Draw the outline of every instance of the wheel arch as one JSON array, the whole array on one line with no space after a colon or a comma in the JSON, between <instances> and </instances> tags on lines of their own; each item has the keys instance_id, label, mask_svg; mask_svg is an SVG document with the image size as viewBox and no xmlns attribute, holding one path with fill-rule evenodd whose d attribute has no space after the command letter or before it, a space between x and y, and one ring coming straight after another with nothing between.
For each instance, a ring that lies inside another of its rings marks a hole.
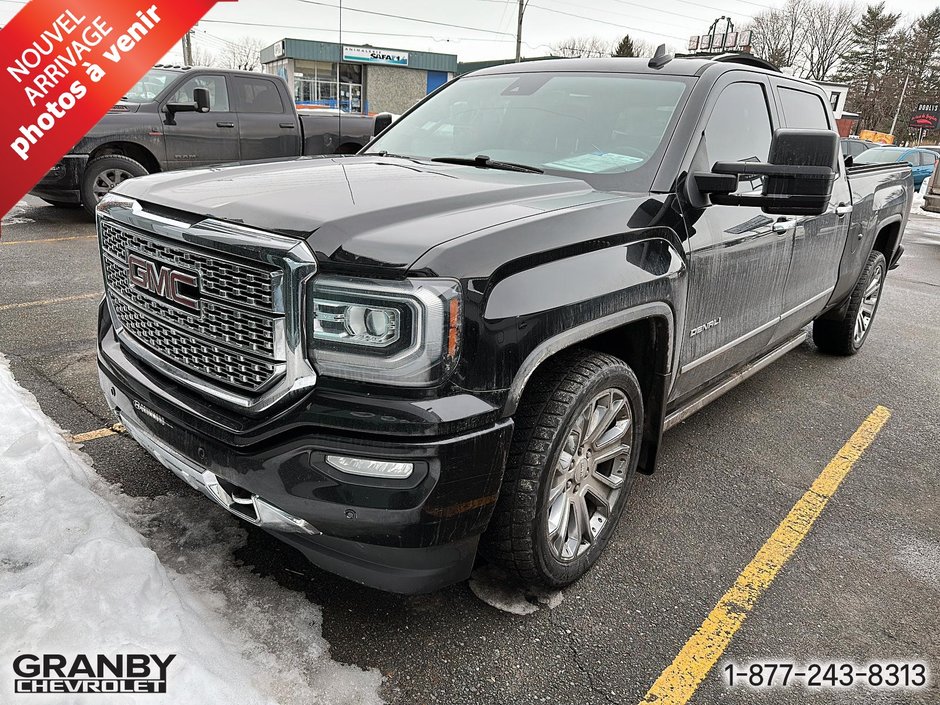
<instances>
[{"instance_id":1,"label":"wheel arch","mask_svg":"<svg viewBox=\"0 0 940 705\"><path fill-rule=\"evenodd\" d=\"M89 161L99 157L116 155L125 156L139 162L150 173L156 173L161 171L159 160L148 148L135 142L121 141L111 141L96 147L89 155Z\"/></svg>"},{"instance_id":2,"label":"wheel arch","mask_svg":"<svg viewBox=\"0 0 940 705\"><path fill-rule=\"evenodd\" d=\"M901 215L894 215L879 223L876 229L876 235L873 243L872 250L882 252L889 267L891 265L894 254L899 246L902 235L902 228L903 220Z\"/></svg>"},{"instance_id":3,"label":"wheel arch","mask_svg":"<svg viewBox=\"0 0 940 705\"><path fill-rule=\"evenodd\" d=\"M645 409L643 441L638 469L648 475L654 470L662 435L669 382L672 370L675 334L675 312L666 302L651 302L627 309L571 328L539 344L524 360L513 381L504 411L505 417L514 414L527 385L537 370L549 360L561 352L576 347L607 353L622 360L632 368L640 384Z\"/></svg>"}]
</instances>

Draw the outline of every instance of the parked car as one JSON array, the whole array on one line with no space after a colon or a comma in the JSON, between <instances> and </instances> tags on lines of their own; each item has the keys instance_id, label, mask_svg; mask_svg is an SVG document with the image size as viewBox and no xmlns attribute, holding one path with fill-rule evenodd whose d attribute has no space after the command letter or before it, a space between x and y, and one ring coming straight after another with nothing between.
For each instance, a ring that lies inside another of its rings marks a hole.
<instances>
[{"instance_id":1,"label":"parked car","mask_svg":"<svg viewBox=\"0 0 940 705\"><path fill-rule=\"evenodd\" d=\"M844 157L853 157L853 159L865 151L878 146L877 144L866 140L851 137L841 139L841 149Z\"/></svg>"},{"instance_id":2,"label":"parked car","mask_svg":"<svg viewBox=\"0 0 940 705\"><path fill-rule=\"evenodd\" d=\"M349 154L358 151L372 137L373 121L371 116L330 111L297 111L285 82L280 77L250 72L159 65L147 73L30 192L54 206L84 206L91 215L101 198L123 180L147 174L240 161L327 154Z\"/></svg>"},{"instance_id":3,"label":"parked car","mask_svg":"<svg viewBox=\"0 0 940 705\"><path fill-rule=\"evenodd\" d=\"M731 60L673 59L661 51L652 59L572 59L502 65L460 77L412 108L356 156L161 173L123 183L98 205L98 224L107 295L100 309L98 363L104 396L133 438L180 477L232 512L298 548L315 564L370 586L406 593L432 590L468 577L479 549L519 579L559 588L577 579L598 559L618 524L637 472L653 472L664 432L805 340L809 323L818 350L843 356L857 353L869 336L886 274L897 265L913 194L910 166L896 163L844 168L827 95L813 83Z\"/></svg>"},{"instance_id":4,"label":"parked car","mask_svg":"<svg viewBox=\"0 0 940 705\"><path fill-rule=\"evenodd\" d=\"M919 148L891 147L872 148L853 159L856 165L907 162L912 168L915 190L919 189L924 180L928 178L933 173L940 155L928 149Z\"/></svg>"}]
</instances>

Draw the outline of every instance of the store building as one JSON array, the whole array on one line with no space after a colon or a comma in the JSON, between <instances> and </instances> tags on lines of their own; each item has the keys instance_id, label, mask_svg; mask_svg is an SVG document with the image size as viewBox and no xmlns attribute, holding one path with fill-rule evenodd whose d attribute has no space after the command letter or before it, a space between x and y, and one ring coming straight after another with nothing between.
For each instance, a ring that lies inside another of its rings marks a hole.
<instances>
[{"instance_id":1,"label":"store building","mask_svg":"<svg viewBox=\"0 0 940 705\"><path fill-rule=\"evenodd\" d=\"M444 54L285 38L261 50L261 60L264 72L281 76L286 80L299 106L340 107L345 111L375 113L382 112L403 113L419 100L452 78L457 72L457 55Z\"/></svg>"}]
</instances>

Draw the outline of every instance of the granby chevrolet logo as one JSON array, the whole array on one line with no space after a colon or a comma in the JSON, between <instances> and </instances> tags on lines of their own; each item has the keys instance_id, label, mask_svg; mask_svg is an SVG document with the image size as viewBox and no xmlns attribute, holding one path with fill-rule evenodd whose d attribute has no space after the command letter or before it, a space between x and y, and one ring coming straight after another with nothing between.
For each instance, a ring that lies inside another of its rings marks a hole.
<instances>
[{"instance_id":1,"label":"granby chevrolet logo","mask_svg":"<svg viewBox=\"0 0 940 705\"><path fill-rule=\"evenodd\" d=\"M104 694L127 693L167 693L167 668L175 657L175 653L162 657L155 654L137 654L93 655L79 654L71 658L61 654L45 654L39 655L26 653L18 655L13 662L13 670L16 675L14 692L24 694L65 694L89 693Z\"/></svg>"},{"instance_id":2,"label":"granby chevrolet logo","mask_svg":"<svg viewBox=\"0 0 940 705\"><path fill-rule=\"evenodd\" d=\"M183 307L196 311L200 310L199 293L199 281L197 275L162 265L133 253L129 253L127 258L129 281L135 286L165 300Z\"/></svg>"}]
</instances>

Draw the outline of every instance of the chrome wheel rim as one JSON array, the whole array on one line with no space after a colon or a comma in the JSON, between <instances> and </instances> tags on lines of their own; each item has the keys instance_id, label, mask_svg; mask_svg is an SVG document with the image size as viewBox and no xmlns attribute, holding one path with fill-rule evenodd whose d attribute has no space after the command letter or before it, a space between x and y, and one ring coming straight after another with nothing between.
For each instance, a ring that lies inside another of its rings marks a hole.
<instances>
[{"instance_id":1,"label":"chrome wheel rim","mask_svg":"<svg viewBox=\"0 0 940 705\"><path fill-rule=\"evenodd\" d=\"M593 545L614 511L624 486L631 456L633 421L632 409L625 393L619 389L608 389L598 394L583 407L565 433L562 447L551 474L546 514L545 531L553 556L561 562L574 561Z\"/></svg>"},{"instance_id":2,"label":"chrome wheel rim","mask_svg":"<svg viewBox=\"0 0 940 705\"><path fill-rule=\"evenodd\" d=\"M133 178L133 174L121 168L106 169L96 176L93 184L92 191L97 202L118 185L129 178Z\"/></svg>"},{"instance_id":3,"label":"chrome wheel rim","mask_svg":"<svg viewBox=\"0 0 940 705\"><path fill-rule=\"evenodd\" d=\"M881 292L881 287L883 276L883 268L879 265L873 272L865 291L862 300L856 320L854 331L854 341L856 345L860 344L866 336L875 312Z\"/></svg>"}]
</instances>

